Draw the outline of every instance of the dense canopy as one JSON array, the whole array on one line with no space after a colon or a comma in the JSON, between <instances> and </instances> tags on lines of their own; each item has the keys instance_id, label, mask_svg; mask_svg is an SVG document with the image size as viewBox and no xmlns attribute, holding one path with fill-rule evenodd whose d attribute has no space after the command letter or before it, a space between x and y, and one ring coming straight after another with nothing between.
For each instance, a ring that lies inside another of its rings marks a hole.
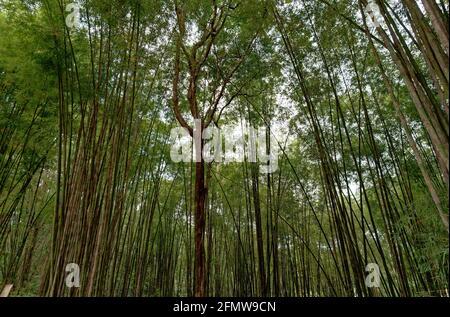
<instances>
[{"instance_id":1,"label":"dense canopy","mask_svg":"<svg viewBox=\"0 0 450 317\"><path fill-rule=\"evenodd\" d=\"M251 0L0 0L0 291L19 296L448 296L449 270L448 212L449 194L449 5L448 0Z\"/></svg>"}]
</instances>

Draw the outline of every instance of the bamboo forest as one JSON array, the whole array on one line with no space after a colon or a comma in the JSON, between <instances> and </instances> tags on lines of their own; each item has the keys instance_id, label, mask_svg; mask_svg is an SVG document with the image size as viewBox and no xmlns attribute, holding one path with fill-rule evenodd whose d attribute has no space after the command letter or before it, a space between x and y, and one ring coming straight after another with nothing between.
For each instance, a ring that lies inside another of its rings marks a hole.
<instances>
[{"instance_id":1,"label":"bamboo forest","mask_svg":"<svg viewBox=\"0 0 450 317\"><path fill-rule=\"evenodd\" d=\"M449 297L449 0L0 0L0 297Z\"/></svg>"}]
</instances>

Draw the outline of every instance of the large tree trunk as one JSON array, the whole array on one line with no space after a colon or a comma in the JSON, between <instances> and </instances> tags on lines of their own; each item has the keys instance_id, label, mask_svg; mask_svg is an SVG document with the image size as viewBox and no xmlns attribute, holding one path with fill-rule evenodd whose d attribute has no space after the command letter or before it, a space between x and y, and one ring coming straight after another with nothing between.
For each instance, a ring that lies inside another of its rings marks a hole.
<instances>
[{"instance_id":1,"label":"large tree trunk","mask_svg":"<svg viewBox=\"0 0 450 317\"><path fill-rule=\"evenodd\" d=\"M195 288L194 293L196 297L201 297L205 296L205 250L204 246L205 226L205 204L207 189L205 185L205 180L204 171L205 165L202 158L201 161L195 163L196 167L195 182L195 260L194 264L195 268Z\"/></svg>"}]
</instances>

